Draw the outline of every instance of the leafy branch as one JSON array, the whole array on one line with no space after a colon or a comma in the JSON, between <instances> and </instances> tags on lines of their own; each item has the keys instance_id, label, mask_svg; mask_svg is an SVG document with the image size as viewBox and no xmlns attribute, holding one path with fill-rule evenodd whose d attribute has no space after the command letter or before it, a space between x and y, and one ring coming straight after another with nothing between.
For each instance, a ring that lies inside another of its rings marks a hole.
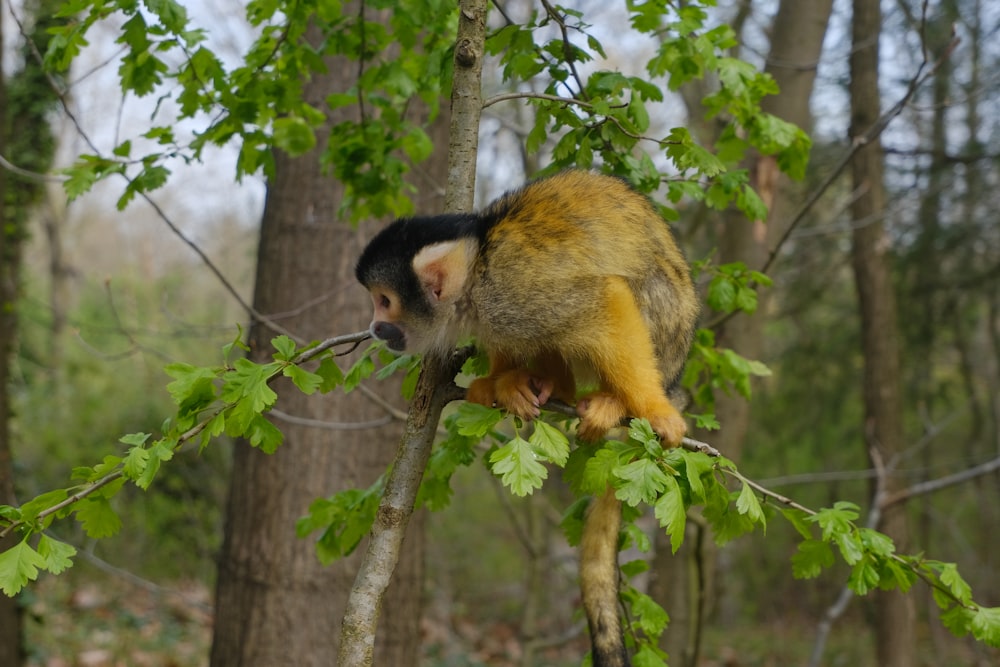
<instances>
[{"instance_id":1,"label":"leafy branch","mask_svg":"<svg viewBox=\"0 0 1000 667\"><path fill-rule=\"evenodd\" d=\"M553 469L561 469L565 479L578 494L595 494L610 485L627 508L650 507L675 552L683 542L690 511L698 509L720 545L766 524L775 511L770 501L803 538L791 560L794 577L815 578L834 564L837 554L851 569L846 586L860 596L874 589L907 591L918 578L931 587L945 626L956 635L972 634L976 639L992 646L1000 645L1000 609L980 606L954 564L896 552L891 538L874 530L871 521L859 525L859 506L843 500L828 508L812 509L747 477L709 444L686 438L682 447L664 450L646 421L631 420L625 440L610 440L595 446L578 443L572 448L563 428L574 416L569 406L547 404L545 416L530 427L514 419L511 425L500 410L464 403L445 420L447 435L429 456L417 503L437 511L451 503L450 477L459 468L481 460L513 495L525 496L541 488ZM299 535L322 532L317 548L328 557L349 554L365 535L375 510L355 513L357 492L342 492L322 501L299 523ZM656 638L663 628L648 616L657 605L626 586L622 597L633 605L632 622L633 641L644 651L655 651ZM578 501L564 515L563 528L572 543L579 537L585 506ZM882 500L877 497L872 511L880 511ZM732 490L725 480L734 480L738 487ZM370 497L375 487L361 494ZM637 565L625 569L633 575Z\"/></svg>"},{"instance_id":2,"label":"leafy branch","mask_svg":"<svg viewBox=\"0 0 1000 667\"><path fill-rule=\"evenodd\" d=\"M109 501L127 482L148 490L163 463L172 459L184 446L197 441L202 449L213 439L222 435L247 439L251 445L271 454L282 443L282 434L264 416L276 402L277 394L268 386L280 377L288 378L302 393L327 392L341 386L348 392L376 371L371 355L380 348L373 345L345 375L333 358L349 352L370 336L366 331L327 339L299 348L285 335L271 340L275 350L272 363L256 364L242 357L229 364L228 359L234 348L246 348L238 339L223 348L225 363L214 367L199 367L180 363L170 364L164 369L174 380L166 386L177 407L177 413L164 424L162 437L152 440L151 433L130 433L119 440L128 447L122 455L108 455L96 466L74 468L72 478L80 483L71 487L49 491L17 507L0 505L0 538L18 531L22 538L18 546L0 554L0 590L13 596L42 570L58 573L70 565L75 549L41 533L55 520L74 514L89 537L98 538L115 534L121 524ZM386 364L379 377L403 369L414 370L415 364L411 358L397 358ZM334 353L334 348L351 345L346 351ZM29 543L34 536L40 537L36 548ZM312 371L303 367L310 361L316 366Z\"/></svg>"}]
</instances>

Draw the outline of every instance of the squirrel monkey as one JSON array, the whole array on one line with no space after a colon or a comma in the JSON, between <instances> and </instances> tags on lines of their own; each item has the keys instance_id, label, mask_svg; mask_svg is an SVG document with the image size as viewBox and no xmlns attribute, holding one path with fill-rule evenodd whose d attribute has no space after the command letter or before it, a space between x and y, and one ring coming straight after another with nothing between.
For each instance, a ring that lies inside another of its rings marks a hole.
<instances>
[{"instance_id":1,"label":"squirrel monkey","mask_svg":"<svg viewBox=\"0 0 1000 667\"><path fill-rule=\"evenodd\" d=\"M490 372L469 385L466 400L501 407L527 421L539 415L539 407L553 397L573 403L578 378L598 388L576 401L579 438L594 442L629 416L646 418L667 446L677 446L686 432L685 422L670 398L682 395L678 386L698 315L697 300L688 267L667 226L648 199L617 178L573 169L531 183L504 195L479 212L399 219L377 234L362 253L356 267L357 278L370 292L375 309L370 333L398 352L450 352L461 338L472 334L489 355ZM581 540L581 588L592 639L594 667L617 667L628 663L618 611L618 549L620 506L612 488L592 503Z\"/></svg>"}]
</instances>

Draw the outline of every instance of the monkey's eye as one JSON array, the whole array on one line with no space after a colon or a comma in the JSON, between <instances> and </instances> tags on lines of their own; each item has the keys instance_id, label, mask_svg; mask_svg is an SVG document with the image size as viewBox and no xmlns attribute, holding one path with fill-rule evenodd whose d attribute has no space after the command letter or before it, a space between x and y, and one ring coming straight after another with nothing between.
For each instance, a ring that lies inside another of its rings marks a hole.
<instances>
[{"instance_id":1,"label":"monkey's eye","mask_svg":"<svg viewBox=\"0 0 1000 667\"><path fill-rule=\"evenodd\" d=\"M388 309L391 304L391 300L384 294L379 295L379 305L381 308Z\"/></svg>"}]
</instances>

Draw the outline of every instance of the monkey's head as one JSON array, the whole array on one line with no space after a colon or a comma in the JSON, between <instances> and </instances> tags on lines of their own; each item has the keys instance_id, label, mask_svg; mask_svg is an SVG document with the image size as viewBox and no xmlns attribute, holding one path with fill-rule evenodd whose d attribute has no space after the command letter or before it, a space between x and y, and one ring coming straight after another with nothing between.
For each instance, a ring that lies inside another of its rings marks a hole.
<instances>
[{"instance_id":1,"label":"monkey's head","mask_svg":"<svg viewBox=\"0 0 1000 667\"><path fill-rule=\"evenodd\" d=\"M462 326L456 315L457 305L466 293L467 278L478 244L475 237L466 234L474 222L474 216L459 215L401 219L391 224L372 239L359 258L355 271L359 282L369 290L375 310L369 331L375 339L384 341L392 351L423 353L433 350L445 351L453 347L462 333Z\"/></svg>"}]
</instances>

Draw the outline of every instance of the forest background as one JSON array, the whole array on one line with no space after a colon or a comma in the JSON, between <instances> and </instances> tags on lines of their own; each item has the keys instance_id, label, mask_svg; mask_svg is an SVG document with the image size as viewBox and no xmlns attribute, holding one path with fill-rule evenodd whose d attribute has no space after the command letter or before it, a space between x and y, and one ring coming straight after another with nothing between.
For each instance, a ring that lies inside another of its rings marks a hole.
<instances>
[{"instance_id":1,"label":"forest background","mask_svg":"<svg viewBox=\"0 0 1000 667\"><path fill-rule=\"evenodd\" d=\"M1000 10L980 1L883 4L880 96L885 110L921 83L883 134L886 204L872 219L857 215L854 204L866 194L841 178L791 231L769 273L774 282L748 325L739 314L718 331L728 344L771 368L771 376L755 381L752 401L719 402L720 433L700 433L757 480L810 506L851 499L867 511L878 468L869 459L863 390L863 330L851 265L855 232L883 224L899 324L902 447L890 464L901 489L959 474L969 479L906 501L907 551L957 563L983 605L998 606L1000 404L1000 229L995 220L997 55L990 38L1000 27ZM5 216L31 208L17 306L19 332L8 382L12 411L10 439L17 499L64 485L72 468L99 460L124 433L155 429L172 410L163 367L170 362L214 363L246 314L253 287L265 187L258 174L232 179L243 153L207 147L198 164L171 163L172 175L154 195L165 216L140 201L118 211L121 183L110 179L68 204L62 183L48 181L31 202L16 199L37 178L9 169ZM45 577L22 597L28 664L205 664L231 459L225 447L213 446L165 466L149 493L130 489L115 501L124 523L119 536L95 543L63 526L59 537L77 545L84 563L62 578ZM568 497L556 484L525 499L510 500L482 466L457 473L452 507L420 518L428 566L411 574L424 593L423 664L573 664L585 643L575 608L572 553L557 526ZM798 581L789 574L797 536L782 526L732 542L716 552L693 521L687 548L644 586L671 580L705 598L703 664L804 664L847 574ZM763 69L814 73L808 116L792 119L810 130L814 145L808 174L772 201L771 220L785 221L850 147L849 71L852 7L832 2L810 59L774 55L817 32L778 23L790 3L726 3L710 12L711 25L731 25L740 42L731 51ZM39 126L18 127L13 100L7 108L15 124L3 155L14 167L50 173L45 157L13 143L21 138L38 151L52 143L55 167L67 166L83 151L110 155L159 111L149 97L122 96L118 79L122 21L99 25L63 82L61 99L39 92L51 83L42 76L29 96L54 132L50 141ZM480 139L477 201L481 203L533 174L559 152L560 135L530 136L532 106L496 103L486 109ZM730 229L773 240L771 229L685 200L674 226L691 260L719 253L761 267L773 243L748 244ZM352 470L355 486L372 481L347 451L385 437L365 431L350 444L344 429L388 424L399 412L380 407L361 423L354 407L321 419L282 406L271 413L281 428L312 429L329 452L331 437L342 441L325 462ZM928 591L914 588L907 600L916 619L917 664L993 664L997 652L943 631ZM368 300L347 274L302 299L265 311L286 325L321 301L344 317L308 335L315 338L362 329ZM623 7L583 3L577 8L603 44L606 58L592 67L629 73L648 58L644 43L627 40L628 14ZM876 606L855 600L834 625L822 664L874 664ZM208 31L214 50L236 63L255 37L241 4L189 3L188 10ZM708 144L714 129L699 106L712 85L688 84L648 107L651 136L681 125ZM10 82L34 54L19 43L41 5L4 7L5 74ZM672 617L674 663L692 656L690 604L663 601ZM415 169L419 210L436 210L444 179L429 166ZM485 97L508 94L497 59L484 65ZM524 22L537 5L503 4L508 20ZM337 247L349 255L377 220ZM535 33L539 40L559 37L559 24L552 20ZM794 103L777 96L772 112L795 114ZM309 542L282 538L291 548L314 558ZM289 193L288 207L302 209L303 193ZM284 148L294 143L296 126L285 125ZM493 11L490 26L498 31L504 21ZM313 499L337 490L321 484Z\"/></svg>"}]
</instances>

